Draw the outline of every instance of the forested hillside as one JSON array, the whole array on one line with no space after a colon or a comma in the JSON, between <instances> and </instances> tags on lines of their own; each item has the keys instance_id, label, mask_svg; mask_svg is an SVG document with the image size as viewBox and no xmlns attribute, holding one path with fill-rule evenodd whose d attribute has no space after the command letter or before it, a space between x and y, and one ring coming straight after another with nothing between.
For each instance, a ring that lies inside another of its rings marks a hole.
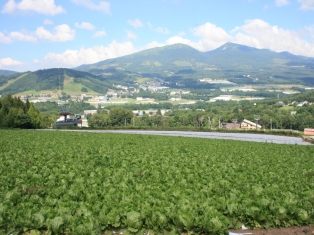
<instances>
[{"instance_id":1,"label":"forested hillside","mask_svg":"<svg viewBox=\"0 0 314 235\"><path fill-rule=\"evenodd\" d=\"M7 76L12 75L18 73L18 72L7 70L1 70L0 68L0 76L3 75L3 76Z\"/></svg>"},{"instance_id":2,"label":"forested hillside","mask_svg":"<svg viewBox=\"0 0 314 235\"><path fill-rule=\"evenodd\" d=\"M0 76L0 94L4 95L7 94L15 94L27 91L52 91L63 90L64 87L65 77L73 78L75 83L80 84L85 87L87 87L96 92L105 94L109 88L115 89L107 80L102 77L94 75L90 73L68 69L56 68L50 69L40 70L33 72L29 72L11 75L6 77L7 76Z\"/></svg>"},{"instance_id":3,"label":"forested hillside","mask_svg":"<svg viewBox=\"0 0 314 235\"><path fill-rule=\"evenodd\" d=\"M0 86L1 86L8 82L9 80L10 79L6 76L2 75L0 75Z\"/></svg>"}]
</instances>

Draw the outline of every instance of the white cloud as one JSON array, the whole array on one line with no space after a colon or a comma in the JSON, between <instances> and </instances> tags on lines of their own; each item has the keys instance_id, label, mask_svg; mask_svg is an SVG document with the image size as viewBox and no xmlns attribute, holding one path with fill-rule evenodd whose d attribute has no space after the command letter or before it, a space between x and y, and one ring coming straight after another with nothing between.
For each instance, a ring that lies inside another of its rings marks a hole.
<instances>
[{"instance_id":1,"label":"white cloud","mask_svg":"<svg viewBox=\"0 0 314 235\"><path fill-rule=\"evenodd\" d=\"M76 22L75 25L75 27L80 28L86 29L89 30L94 30L95 28L95 26L88 22L83 22L80 24Z\"/></svg>"},{"instance_id":2,"label":"white cloud","mask_svg":"<svg viewBox=\"0 0 314 235\"><path fill-rule=\"evenodd\" d=\"M280 28L277 26L273 26L264 21L259 19L247 21L244 25L236 28L234 32L236 33L232 41L242 44L258 48L266 48L275 51L279 52L283 51L287 51L293 54L299 55L310 56L314 57L314 45L309 43L300 36L297 32ZM310 33L309 29L303 29Z\"/></svg>"},{"instance_id":3,"label":"white cloud","mask_svg":"<svg viewBox=\"0 0 314 235\"><path fill-rule=\"evenodd\" d=\"M35 0L22 0L21 2L17 3L13 0L9 0L4 6L1 12L4 13L12 14L16 11L33 11L37 13L51 15L55 15L61 13L65 13L65 10L60 6L56 6L54 0L39 0L41 1Z\"/></svg>"},{"instance_id":4,"label":"white cloud","mask_svg":"<svg viewBox=\"0 0 314 235\"><path fill-rule=\"evenodd\" d=\"M182 31L178 33L178 36L185 36L187 34L183 31Z\"/></svg>"},{"instance_id":5,"label":"white cloud","mask_svg":"<svg viewBox=\"0 0 314 235\"><path fill-rule=\"evenodd\" d=\"M104 60L118 57L134 53L137 51L131 42L119 43L114 40L112 43L107 46L97 46L90 48L81 48L78 50L67 50L61 54L52 53L48 53L44 58L42 62L37 62L43 67L75 67L84 64L89 64L98 62Z\"/></svg>"},{"instance_id":6,"label":"white cloud","mask_svg":"<svg viewBox=\"0 0 314 235\"><path fill-rule=\"evenodd\" d=\"M72 30L67 24L63 24L55 27L54 28L54 32L51 32L47 30L43 27L42 26L38 27L35 33L37 37L43 40L55 42L62 42L66 41L73 40L75 36L75 30Z\"/></svg>"},{"instance_id":7,"label":"white cloud","mask_svg":"<svg viewBox=\"0 0 314 235\"><path fill-rule=\"evenodd\" d=\"M27 32L12 32L9 34L9 38L14 41L16 40L19 41L33 42L37 42L37 38L29 33Z\"/></svg>"},{"instance_id":8,"label":"white cloud","mask_svg":"<svg viewBox=\"0 0 314 235\"><path fill-rule=\"evenodd\" d=\"M0 59L0 68L4 68L14 66L18 66L23 65L23 63L19 61L11 59L12 58L2 58L4 59Z\"/></svg>"},{"instance_id":9,"label":"white cloud","mask_svg":"<svg viewBox=\"0 0 314 235\"><path fill-rule=\"evenodd\" d=\"M233 41L233 37L228 34L225 30L211 23L208 22L204 24L193 29L192 30L192 31L195 35L200 37L201 39L198 43L197 49L198 49L202 51L206 51L214 49L218 47L227 42Z\"/></svg>"},{"instance_id":10,"label":"white cloud","mask_svg":"<svg viewBox=\"0 0 314 235\"><path fill-rule=\"evenodd\" d=\"M166 45L169 45L179 43L190 45L190 46L195 48L201 50L200 45L200 43L196 43L191 41L187 39L185 39L179 36L175 36L170 38L166 41Z\"/></svg>"},{"instance_id":11,"label":"white cloud","mask_svg":"<svg viewBox=\"0 0 314 235\"><path fill-rule=\"evenodd\" d=\"M15 41L36 42L38 41L38 39L54 42L62 42L66 41L73 40L75 36L75 30L72 30L68 25L64 24L54 27L53 33L47 30L42 26L38 27L36 31L31 33L23 30L19 32L15 31L11 32L6 36L2 33L0 31L0 43L11 43Z\"/></svg>"},{"instance_id":12,"label":"white cloud","mask_svg":"<svg viewBox=\"0 0 314 235\"><path fill-rule=\"evenodd\" d=\"M163 46L175 44L180 43L184 44L189 45L192 47L197 48L195 49L199 48L199 43L196 43L191 41L187 39L185 39L179 36L175 36L170 38L164 43L161 43L154 41L151 42L139 49L142 50L149 49L157 47L163 47Z\"/></svg>"},{"instance_id":13,"label":"white cloud","mask_svg":"<svg viewBox=\"0 0 314 235\"><path fill-rule=\"evenodd\" d=\"M102 11L109 15L111 15L110 8L110 3L108 2L102 1L98 4L93 3L92 0L72 0L72 2L76 3L76 4L85 6L86 7L93 10L97 10Z\"/></svg>"},{"instance_id":14,"label":"white cloud","mask_svg":"<svg viewBox=\"0 0 314 235\"><path fill-rule=\"evenodd\" d=\"M289 1L287 0L276 0L276 5L278 6L282 6L290 4L289 3Z\"/></svg>"},{"instance_id":15,"label":"white cloud","mask_svg":"<svg viewBox=\"0 0 314 235\"><path fill-rule=\"evenodd\" d=\"M314 57L314 43L310 43L303 38L309 36L314 39L314 27L304 27L302 35L295 31L288 30L271 25L264 21L259 19L246 21L244 25L235 27L232 31L228 33L223 29L213 24L208 22L191 30L195 35L200 37L199 41L194 42L184 38L183 35L169 38L165 43L165 45L179 43L183 43L191 46L201 51L209 51L217 48L227 42L231 42L263 49L269 49L276 52L287 51L293 54ZM151 44L155 45L156 43Z\"/></svg>"},{"instance_id":16,"label":"white cloud","mask_svg":"<svg viewBox=\"0 0 314 235\"><path fill-rule=\"evenodd\" d=\"M141 48L139 49L142 50L149 49L157 47L161 47L167 45L164 43L159 43L155 41L153 41L149 43L148 44Z\"/></svg>"},{"instance_id":17,"label":"white cloud","mask_svg":"<svg viewBox=\"0 0 314 235\"><path fill-rule=\"evenodd\" d=\"M126 22L135 28L142 27L143 27L143 23L138 19L134 19L136 20L129 20Z\"/></svg>"},{"instance_id":18,"label":"white cloud","mask_svg":"<svg viewBox=\"0 0 314 235\"><path fill-rule=\"evenodd\" d=\"M127 39L137 40L135 39L137 39L137 35L135 34L131 31L127 30Z\"/></svg>"},{"instance_id":19,"label":"white cloud","mask_svg":"<svg viewBox=\"0 0 314 235\"><path fill-rule=\"evenodd\" d=\"M45 25L53 25L54 24L52 20L46 19L45 19L43 23Z\"/></svg>"},{"instance_id":20,"label":"white cloud","mask_svg":"<svg viewBox=\"0 0 314 235\"><path fill-rule=\"evenodd\" d=\"M314 10L314 0L298 0L298 1L301 5L300 9L305 10Z\"/></svg>"},{"instance_id":21,"label":"white cloud","mask_svg":"<svg viewBox=\"0 0 314 235\"><path fill-rule=\"evenodd\" d=\"M106 36L106 32L104 30L100 30L96 32L95 32L93 36L94 37L101 37Z\"/></svg>"},{"instance_id":22,"label":"white cloud","mask_svg":"<svg viewBox=\"0 0 314 235\"><path fill-rule=\"evenodd\" d=\"M155 29L154 27L154 31L155 31L162 34L169 34L170 33L168 29L167 28L157 27ZM151 29L153 29L153 25L149 22L146 22L147 26Z\"/></svg>"},{"instance_id":23,"label":"white cloud","mask_svg":"<svg viewBox=\"0 0 314 235\"><path fill-rule=\"evenodd\" d=\"M9 44L7 43L12 43L12 39L6 36L2 33L0 31L0 43L4 43Z\"/></svg>"},{"instance_id":24,"label":"white cloud","mask_svg":"<svg viewBox=\"0 0 314 235\"><path fill-rule=\"evenodd\" d=\"M309 35L312 39L314 43L314 26L306 26L304 29L306 30L305 35L305 36Z\"/></svg>"},{"instance_id":25,"label":"white cloud","mask_svg":"<svg viewBox=\"0 0 314 235\"><path fill-rule=\"evenodd\" d=\"M170 33L167 28L158 27L154 30L157 32L163 34L169 34Z\"/></svg>"},{"instance_id":26,"label":"white cloud","mask_svg":"<svg viewBox=\"0 0 314 235\"><path fill-rule=\"evenodd\" d=\"M16 31L12 31L14 32L10 32L6 37L4 34L0 33L0 43L11 43L15 41L20 41L33 42L37 42L37 39L33 34L26 31L22 31L18 32Z\"/></svg>"}]
</instances>

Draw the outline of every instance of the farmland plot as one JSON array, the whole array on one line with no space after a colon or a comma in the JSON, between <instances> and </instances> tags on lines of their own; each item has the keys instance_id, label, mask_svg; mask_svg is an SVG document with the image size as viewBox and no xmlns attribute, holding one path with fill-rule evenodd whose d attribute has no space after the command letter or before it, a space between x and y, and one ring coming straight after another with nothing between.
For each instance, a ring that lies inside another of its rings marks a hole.
<instances>
[{"instance_id":1,"label":"farmland plot","mask_svg":"<svg viewBox=\"0 0 314 235\"><path fill-rule=\"evenodd\" d=\"M284 145L208 139L135 135L105 133L88 133L0 130L0 234L15 234L30 232L36 234L102 234L106 231L122 231L126 234L142 234L146 232L161 234L178 234L183 231L198 234L226 234L229 229L238 228L243 224L252 228L285 227L296 225L314 225L314 148L310 146Z\"/></svg>"}]
</instances>

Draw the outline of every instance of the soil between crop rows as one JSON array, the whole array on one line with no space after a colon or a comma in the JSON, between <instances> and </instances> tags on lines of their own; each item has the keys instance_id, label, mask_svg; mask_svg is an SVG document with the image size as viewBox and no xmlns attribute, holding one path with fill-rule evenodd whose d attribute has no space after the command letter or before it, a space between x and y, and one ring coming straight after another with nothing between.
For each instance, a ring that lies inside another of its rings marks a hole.
<instances>
[{"instance_id":1,"label":"soil between crop rows","mask_svg":"<svg viewBox=\"0 0 314 235\"><path fill-rule=\"evenodd\" d=\"M306 226L298 227L295 226L291 227L278 229L272 228L267 229L263 229L249 230L250 229L244 230L231 230L230 232L237 234L243 234L262 235L303 235L307 234L310 235L314 235L314 226Z\"/></svg>"}]
</instances>

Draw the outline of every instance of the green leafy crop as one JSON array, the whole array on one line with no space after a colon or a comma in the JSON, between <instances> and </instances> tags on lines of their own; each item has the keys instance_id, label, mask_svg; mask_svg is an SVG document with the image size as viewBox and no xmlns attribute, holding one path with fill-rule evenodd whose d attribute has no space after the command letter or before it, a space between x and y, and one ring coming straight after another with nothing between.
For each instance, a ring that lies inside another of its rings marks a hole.
<instances>
[{"instance_id":1,"label":"green leafy crop","mask_svg":"<svg viewBox=\"0 0 314 235\"><path fill-rule=\"evenodd\" d=\"M0 130L0 234L102 234L106 231L122 231L126 234L142 234L146 232L161 234L176 234L183 232L198 234L228 234L228 229L240 227L243 223L246 227L259 228L314 225L314 179L313 175L314 151L313 146L281 145L277 144L190 138L100 133L65 132L61 131L6 130Z\"/></svg>"}]
</instances>

